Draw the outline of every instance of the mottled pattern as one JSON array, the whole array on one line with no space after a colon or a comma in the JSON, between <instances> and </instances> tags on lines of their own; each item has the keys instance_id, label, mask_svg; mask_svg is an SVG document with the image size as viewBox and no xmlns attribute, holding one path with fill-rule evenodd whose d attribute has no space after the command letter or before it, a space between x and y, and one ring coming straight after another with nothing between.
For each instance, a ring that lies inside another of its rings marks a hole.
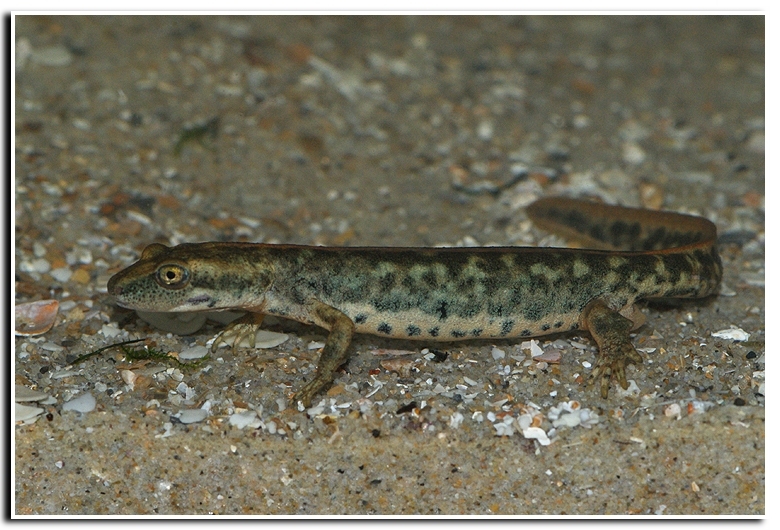
<instances>
[{"instance_id":1,"label":"mottled pattern","mask_svg":"<svg viewBox=\"0 0 780 530\"><path fill-rule=\"evenodd\" d=\"M617 310L641 298L705 296L714 292L721 278L721 264L712 240L699 240L702 230L685 233L686 221L710 223L697 217L652 213L656 226L628 226L621 217L631 209L599 206L600 218L586 217L584 208L544 205L531 211L536 221L544 212L546 227L556 218L567 228L605 236L612 242L644 235L648 240L631 241L630 247L654 246L660 241L685 244L679 251L622 252L566 249L506 247L422 249L396 248L338 248L230 243L185 244L170 248L156 246L139 262L111 279L109 289L124 306L149 310L198 310L224 308L248 308L320 325L308 308L314 300L343 311L356 325L356 331L392 337L444 340L525 337L576 329L581 310L598 297ZM154 280L154 270L167 262L187 266L192 277L188 286L171 290ZM580 201L564 201L564 206L582 206ZM667 223L677 223L677 233L666 229ZM610 218L610 208L617 208L619 215Z\"/></svg>"},{"instance_id":2,"label":"mottled pattern","mask_svg":"<svg viewBox=\"0 0 780 530\"><path fill-rule=\"evenodd\" d=\"M629 251L507 247L426 249L398 248L337 248L235 243L184 244L171 248L156 244L146 248L138 262L110 279L108 289L122 306L149 311L197 311L213 309L244 309L255 314L275 314L331 330L314 378L296 395L305 405L332 381L336 369L346 358L353 331L406 339L445 341L485 338L522 338L577 329L589 330L601 350L593 373L601 377L601 393L605 398L612 376L626 389L625 365L642 362L628 337L632 321L619 314L641 298L706 296L716 291L723 271L715 246L715 226L699 217L607 206L566 199L542 199L529 207L529 216L541 226L601 247L623 247Z\"/></svg>"}]
</instances>

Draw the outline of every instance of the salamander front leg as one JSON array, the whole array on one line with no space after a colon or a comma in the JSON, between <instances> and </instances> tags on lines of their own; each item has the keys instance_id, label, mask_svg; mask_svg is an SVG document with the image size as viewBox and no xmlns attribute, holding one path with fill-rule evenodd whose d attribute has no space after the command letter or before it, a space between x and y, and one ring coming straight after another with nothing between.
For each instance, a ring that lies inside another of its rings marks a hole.
<instances>
[{"instance_id":1,"label":"salamander front leg","mask_svg":"<svg viewBox=\"0 0 780 530\"><path fill-rule=\"evenodd\" d=\"M215 352L220 344L224 343L235 348L240 344L242 340L247 339L249 343L249 348L254 348L256 340L256 334L262 323L265 315L261 313L256 313L250 312L232 322L221 332L217 335L212 344L211 351Z\"/></svg>"},{"instance_id":2,"label":"salamander front leg","mask_svg":"<svg viewBox=\"0 0 780 530\"><path fill-rule=\"evenodd\" d=\"M337 309L317 301L312 307L312 311L317 320L326 326L330 331L317 366L317 370L314 379L301 388L295 395L293 400L302 402L305 407L309 407L314 396L333 382L336 370L348 359L348 350L354 331L354 324L352 320Z\"/></svg>"},{"instance_id":3,"label":"salamander front leg","mask_svg":"<svg viewBox=\"0 0 780 530\"><path fill-rule=\"evenodd\" d=\"M625 369L628 364L638 365L643 363L643 359L635 349L628 334L634 326L634 322L608 307L603 300L595 300L584 309L580 317L580 327L589 331L599 347L599 355L591 377L600 378L600 393L602 398L607 398L611 379L613 375L623 389L628 389L628 383L626 379Z\"/></svg>"}]
</instances>

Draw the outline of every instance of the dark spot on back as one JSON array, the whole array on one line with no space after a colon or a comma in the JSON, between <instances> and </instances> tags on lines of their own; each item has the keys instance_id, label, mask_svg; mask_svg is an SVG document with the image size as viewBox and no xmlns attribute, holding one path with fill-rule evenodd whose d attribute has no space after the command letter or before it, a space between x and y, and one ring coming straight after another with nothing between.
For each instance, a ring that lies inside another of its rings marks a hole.
<instances>
[{"instance_id":1,"label":"dark spot on back","mask_svg":"<svg viewBox=\"0 0 780 530\"><path fill-rule=\"evenodd\" d=\"M362 313L357 315L354 318L354 322L357 324L362 324L366 322L367 320L367 315Z\"/></svg>"},{"instance_id":2,"label":"dark spot on back","mask_svg":"<svg viewBox=\"0 0 780 530\"><path fill-rule=\"evenodd\" d=\"M515 323L513 320L506 320L502 323L500 333L503 337L504 336L509 334L513 328Z\"/></svg>"},{"instance_id":3,"label":"dark spot on back","mask_svg":"<svg viewBox=\"0 0 780 530\"><path fill-rule=\"evenodd\" d=\"M461 338L467 335L466 334L464 331L459 330L455 330L451 332L452 337Z\"/></svg>"},{"instance_id":4,"label":"dark spot on back","mask_svg":"<svg viewBox=\"0 0 780 530\"><path fill-rule=\"evenodd\" d=\"M391 334L392 330L392 328L388 323L384 322L383 322L378 326L377 331L384 334Z\"/></svg>"},{"instance_id":5,"label":"dark spot on back","mask_svg":"<svg viewBox=\"0 0 780 530\"><path fill-rule=\"evenodd\" d=\"M440 320L446 320L448 314L447 311L447 302L442 300L438 306L437 307L437 311L439 315Z\"/></svg>"},{"instance_id":6,"label":"dark spot on back","mask_svg":"<svg viewBox=\"0 0 780 530\"><path fill-rule=\"evenodd\" d=\"M429 328L428 332L431 336L436 337L439 335L439 329L438 327L435 327L430 329Z\"/></svg>"},{"instance_id":7,"label":"dark spot on back","mask_svg":"<svg viewBox=\"0 0 780 530\"><path fill-rule=\"evenodd\" d=\"M523 314L527 320L532 321L537 321L541 319L544 315L546 311L545 304L542 302L535 302L527 305L523 310Z\"/></svg>"},{"instance_id":8,"label":"dark spot on back","mask_svg":"<svg viewBox=\"0 0 780 530\"><path fill-rule=\"evenodd\" d=\"M396 276L393 272L389 272L380 279L379 284L382 291L387 291L391 289L395 284L396 280Z\"/></svg>"},{"instance_id":9,"label":"dark spot on back","mask_svg":"<svg viewBox=\"0 0 780 530\"><path fill-rule=\"evenodd\" d=\"M494 317L500 317L507 316L508 312L503 304L495 302L494 300L489 300L487 310L489 316Z\"/></svg>"},{"instance_id":10,"label":"dark spot on back","mask_svg":"<svg viewBox=\"0 0 780 530\"><path fill-rule=\"evenodd\" d=\"M383 312L389 312L394 313L399 312L402 308L402 300L397 296L386 296L376 299L373 303L373 305L378 311Z\"/></svg>"},{"instance_id":11,"label":"dark spot on back","mask_svg":"<svg viewBox=\"0 0 780 530\"><path fill-rule=\"evenodd\" d=\"M409 337L410 336L417 336L421 334L421 329L418 327L413 325L409 325L406 330Z\"/></svg>"},{"instance_id":12,"label":"dark spot on back","mask_svg":"<svg viewBox=\"0 0 780 530\"><path fill-rule=\"evenodd\" d=\"M426 285L430 288L434 288L438 286L437 278L433 271L429 269L424 272L421 278Z\"/></svg>"}]
</instances>

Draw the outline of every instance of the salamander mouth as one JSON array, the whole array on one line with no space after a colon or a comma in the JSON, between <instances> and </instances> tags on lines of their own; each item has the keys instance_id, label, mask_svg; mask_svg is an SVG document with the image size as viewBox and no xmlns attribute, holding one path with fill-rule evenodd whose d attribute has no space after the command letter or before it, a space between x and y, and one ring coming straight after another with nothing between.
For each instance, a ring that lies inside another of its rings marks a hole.
<instances>
[{"instance_id":1,"label":"salamander mouth","mask_svg":"<svg viewBox=\"0 0 780 530\"><path fill-rule=\"evenodd\" d=\"M118 298L115 300L115 304L121 307L128 309L133 309L135 308L122 300Z\"/></svg>"}]
</instances>

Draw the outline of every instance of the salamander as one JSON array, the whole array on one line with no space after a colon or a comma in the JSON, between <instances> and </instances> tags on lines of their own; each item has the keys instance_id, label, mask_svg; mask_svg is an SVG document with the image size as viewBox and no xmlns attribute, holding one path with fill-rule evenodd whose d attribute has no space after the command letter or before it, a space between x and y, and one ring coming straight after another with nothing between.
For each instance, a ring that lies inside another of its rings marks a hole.
<instances>
[{"instance_id":1,"label":"salamander","mask_svg":"<svg viewBox=\"0 0 780 530\"><path fill-rule=\"evenodd\" d=\"M700 298L716 293L722 276L722 264L716 248L716 226L708 220L697 216L599 204L575 199L552 197L539 199L526 209L535 225L574 240L588 248L493 247L465 248L328 247L230 242L186 243L171 247L156 243L146 246L138 261L110 278L107 291L125 308L156 312L243 310L248 313L221 332L213 345L249 338L251 343L264 315L276 315L329 330L314 376L293 397L308 407L313 397L332 384L337 368L348 360L353 333L432 342L477 339L520 339L575 330L589 332L600 350L591 375L600 382L600 395L606 399L612 377L626 389L626 365L643 363L628 334L645 320L634 308L636 300L652 298Z\"/></svg>"}]
</instances>

